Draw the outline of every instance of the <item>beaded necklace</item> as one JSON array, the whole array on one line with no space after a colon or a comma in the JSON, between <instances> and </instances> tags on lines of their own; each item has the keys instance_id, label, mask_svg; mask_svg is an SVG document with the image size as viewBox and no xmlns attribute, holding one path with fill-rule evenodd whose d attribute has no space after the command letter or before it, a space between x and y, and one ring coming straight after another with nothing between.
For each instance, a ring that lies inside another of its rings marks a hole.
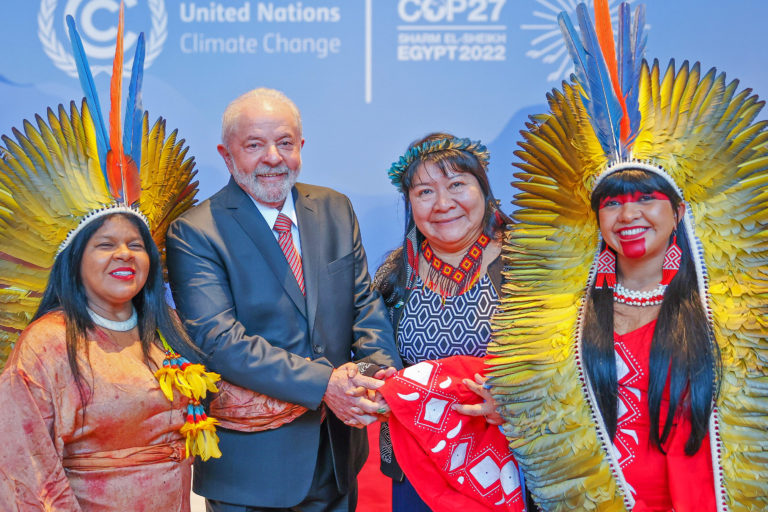
<instances>
[{"instance_id":1,"label":"beaded necklace","mask_svg":"<svg viewBox=\"0 0 768 512\"><path fill-rule=\"evenodd\" d=\"M666 284L660 284L652 290L648 291L638 291L625 288L620 283L616 283L613 294L614 302L625 304L631 306L639 306L641 307L658 305L662 303L667 286Z\"/></svg>"},{"instance_id":2,"label":"beaded necklace","mask_svg":"<svg viewBox=\"0 0 768 512\"><path fill-rule=\"evenodd\" d=\"M463 293L475 284L479 276L483 252L490 242L490 238L482 232L477 240L472 244L457 267L448 264L435 255L429 243L425 238L421 245L421 252L429 268L425 281L426 285L444 297Z\"/></svg>"}]
</instances>

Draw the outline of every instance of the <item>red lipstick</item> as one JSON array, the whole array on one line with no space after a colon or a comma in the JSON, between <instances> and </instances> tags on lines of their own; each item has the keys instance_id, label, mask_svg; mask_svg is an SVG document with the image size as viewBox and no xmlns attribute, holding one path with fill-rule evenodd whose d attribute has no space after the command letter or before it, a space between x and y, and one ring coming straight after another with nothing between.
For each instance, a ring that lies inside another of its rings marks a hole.
<instances>
[{"instance_id":1,"label":"red lipstick","mask_svg":"<svg viewBox=\"0 0 768 512\"><path fill-rule=\"evenodd\" d=\"M126 281L134 279L136 274L135 269L128 267L120 267L109 272L110 276L117 279Z\"/></svg>"}]
</instances>

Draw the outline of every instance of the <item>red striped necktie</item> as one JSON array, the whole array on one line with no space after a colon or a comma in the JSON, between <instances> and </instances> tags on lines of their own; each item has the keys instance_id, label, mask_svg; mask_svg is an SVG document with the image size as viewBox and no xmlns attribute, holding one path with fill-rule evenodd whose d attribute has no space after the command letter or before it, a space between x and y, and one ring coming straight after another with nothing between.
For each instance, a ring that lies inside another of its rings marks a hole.
<instances>
[{"instance_id":1,"label":"red striped necktie","mask_svg":"<svg viewBox=\"0 0 768 512\"><path fill-rule=\"evenodd\" d=\"M278 242L285 256L290 267L303 294L305 295L305 288L303 274L301 257L295 247L292 236L291 231L292 222L290 218L283 213L279 213L272 229L278 233Z\"/></svg>"}]
</instances>

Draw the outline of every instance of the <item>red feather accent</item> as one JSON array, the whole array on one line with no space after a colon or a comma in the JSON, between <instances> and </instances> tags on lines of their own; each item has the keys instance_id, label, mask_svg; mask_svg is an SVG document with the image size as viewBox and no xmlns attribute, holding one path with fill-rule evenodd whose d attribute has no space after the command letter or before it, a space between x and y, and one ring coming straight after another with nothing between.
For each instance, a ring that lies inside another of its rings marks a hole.
<instances>
[{"instance_id":1,"label":"red feather accent","mask_svg":"<svg viewBox=\"0 0 768 512\"><path fill-rule=\"evenodd\" d=\"M110 110L109 123L110 150L107 157L107 173L110 190L114 198L120 199L126 204L131 205L139 200L140 188L140 183L137 165L129 156L124 153L121 130L121 104L122 88L123 54L124 5L122 0L120 5L115 55L110 90L110 100L111 106Z\"/></svg>"},{"instance_id":2,"label":"red feather accent","mask_svg":"<svg viewBox=\"0 0 768 512\"><path fill-rule=\"evenodd\" d=\"M123 154L122 162L123 180L124 200L127 205L132 205L139 202L141 191L141 185L139 171L137 164L128 154Z\"/></svg>"},{"instance_id":3,"label":"red feather accent","mask_svg":"<svg viewBox=\"0 0 768 512\"><path fill-rule=\"evenodd\" d=\"M617 96L622 108L623 115L620 122L620 137L622 141L626 141L629 135L630 127L628 112L624 95L621 90L621 86L618 76L618 66L609 6L607 0L594 0L595 22L595 29L599 44L610 75L614 90Z\"/></svg>"},{"instance_id":4,"label":"red feather accent","mask_svg":"<svg viewBox=\"0 0 768 512\"><path fill-rule=\"evenodd\" d=\"M109 150L107 153L107 161L106 166L108 183L108 187L111 194L115 199L120 199L121 187L120 166L120 162L117 160L115 151Z\"/></svg>"}]
</instances>

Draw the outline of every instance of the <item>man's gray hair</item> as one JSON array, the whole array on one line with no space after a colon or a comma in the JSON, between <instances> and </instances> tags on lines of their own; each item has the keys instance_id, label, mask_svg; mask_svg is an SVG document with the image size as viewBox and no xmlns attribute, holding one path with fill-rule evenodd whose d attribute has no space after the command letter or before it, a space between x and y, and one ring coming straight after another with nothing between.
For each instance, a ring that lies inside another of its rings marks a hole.
<instances>
[{"instance_id":1,"label":"man's gray hair","mask_svg":"<svg viewBox=\"0 0 768 512\"><path fill-rule=\"evenodd\" d=\"M302 125L300 112L294 102L279 90L261 87L247 92L238 97L227 106L222 116L222 129L221 133L222 143L226 146L234 128L235 122L242 109L243 106L254 100L273 99L281 102L288 106L295 115L300 137L302 133Z\"/></svg>"}]
</instances>

